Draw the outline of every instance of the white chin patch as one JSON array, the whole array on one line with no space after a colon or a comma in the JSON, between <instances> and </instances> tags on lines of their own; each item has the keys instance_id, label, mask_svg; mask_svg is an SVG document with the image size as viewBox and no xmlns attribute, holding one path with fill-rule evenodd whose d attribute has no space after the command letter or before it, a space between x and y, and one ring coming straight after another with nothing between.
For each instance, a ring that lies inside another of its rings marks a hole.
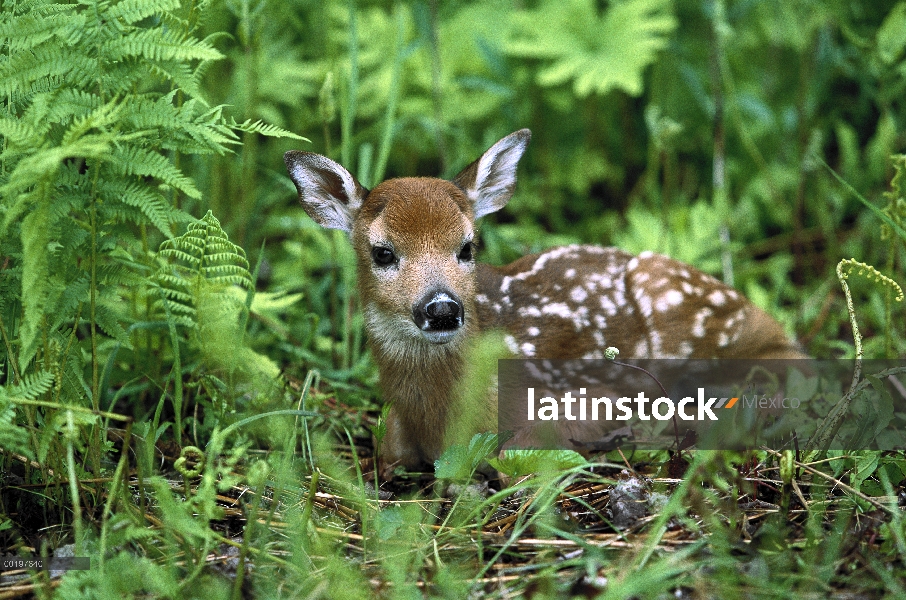
<instances>
[{"instance_id":1,"label":"white chin patch","mask_svg":"<svg viewBox=\"0 0 906 600\"><path fill-rule=\"evenodd\" d=\"M440 331L419 331L425 340L435 344L445 344L453 340L456 336L459 330Z\"/></svg>"}]
</instances>

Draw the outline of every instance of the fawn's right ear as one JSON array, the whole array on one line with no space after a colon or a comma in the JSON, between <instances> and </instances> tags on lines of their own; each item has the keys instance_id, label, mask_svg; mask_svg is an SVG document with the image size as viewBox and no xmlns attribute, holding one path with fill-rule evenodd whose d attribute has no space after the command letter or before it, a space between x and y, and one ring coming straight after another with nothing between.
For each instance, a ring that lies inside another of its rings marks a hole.
<instances>
[{"instance_id":1,"label":"fawn's right ear","mask_svg":"<svg viewBox=\"0 0 906 600\"><path fill-rule=\"evenodd\" d=\"M351 232L353 221L368 191L344 168L330 159L315 153L300 151L290 151L285 153L284 158L290 177L298 190L300 202L306 213L315 221L323 227Z\"/></svg>"}]
</instances>

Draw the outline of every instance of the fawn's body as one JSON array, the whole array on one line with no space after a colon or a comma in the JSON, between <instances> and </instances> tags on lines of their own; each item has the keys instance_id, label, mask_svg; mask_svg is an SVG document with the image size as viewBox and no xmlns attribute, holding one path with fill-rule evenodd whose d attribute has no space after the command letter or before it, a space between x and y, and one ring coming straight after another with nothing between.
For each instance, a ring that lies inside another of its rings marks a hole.
<instances>
[{"instance_id":1,"label":"fawn's body","mask_svg":"<svg viewBox=\"0 0 906 600\"><path fill-rule=\"evenodd\" d=\"M415 466L436 459L443 450L455 401L454 394L463 375L465 350L469 341L486 329L506 330L508 344L515 355L549 358L601 358L607 345L619 348L622 356L641 358L787 358L803 356L775 321L733 289L687 265L650 252L635 256L614 248L574 246L556 248L498 268L474 263L475 219L502 208L513 193L517 165L530 137L527 129L503 138L451 182L430 178L403 178L386 181L367 192L345 169L325 157L305 152L288 152L285 159L305 211L323 226L348 231L356 253L359 289L369 338L386 400L393 401L381 455L386 465ZM470 415L472 421L496 428L496 401L490 396L483 415Z\"/></svg>"}]
</instances>

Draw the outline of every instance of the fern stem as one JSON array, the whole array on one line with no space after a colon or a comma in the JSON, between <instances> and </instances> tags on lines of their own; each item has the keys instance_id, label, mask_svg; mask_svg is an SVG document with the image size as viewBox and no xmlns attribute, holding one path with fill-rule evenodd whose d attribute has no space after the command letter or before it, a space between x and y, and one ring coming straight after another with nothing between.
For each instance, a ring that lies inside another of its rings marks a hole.
<instances>
[{"instance_id":1,"label":"fern stem","mask_svg":"<svg viewBox=\"0 0 906 600\"><path fill-rule=\"evenodd\" d=\"M56 387L55 402L61 402L62 384L65 366L68 357L75 340L83 306L83 303L80 302L74 318L73 328L68 340L66 349L65 349L61 358L58 362L58 367L56 377Z\"/></svg>"},{"instance_id":2,"label":"fern stem","mask_svg":"<svg viewBox=\"0 0 906 600\"><path fill-rule=\"evenodd\" d=\"M91 390L91 403L93 410L100 411L99 384L99 366L96 311L97 303L97 253L98 249L97 236L97 193L100 170L100 165L96 163L92 166L93 176L92 187L90 195L90 283L89 287L91 354L92 375ZM100 453L103 446L101 437L102 433L100 428L92 425L89 449L84 459L92 462L92 471L97 475L101 473Z\"/></svg>"},{"instance_id":3,"label":"fern stem","mask_svg":"<svg viewBox=\"0 0 906 600\"><path fill-rule=\"evenodd\" d=\"M99 411L100 405L98 394L99 390L99 378L97 344L97 326L96 317L97 295L97 199L96 189L99 171L99 167L95 164L93 187L91 197L90 218L90 324L92 367L92 408Z\"/></svg>"},{"instance_id":4,"label":"fern stem","mask_svg":"<svg viewBox=\"0 0 906 600\"><path fill-rule=\"evenodd\" d=\"M92 370L92 381L91 394L92 408L96 411L100 410L99 387L99 362L97 348L97 328L96 313L97 291L97 195L100 168L100 164L96 163L93 167L93 178L90 199L90 279L90 323ZM106 102L103 82L104 68L104 53L103 48L104 36L102 31L94 32L96 42L97 76L98 97L102 103ZM100 450L102 446L99 430L93 428L93 434L98 437L89 444L94 473L100 474ZM95 0L93 7L98 28L104 23L99 7L99 2Z\"/></svg>"},{"instance_id":5,"label":"fern stem","mask_svg":"<svg viewBox=\"0 0 906 600\"><path fill-rule=\"evenodd\" d=\"M884 302L885 321L886 325L885 332L885 357L889 359L896 358L893 340L893 313L892 309L893 295L893 290L890 286L886 286ZM891 235L885 271L891 278L894 274L895 258L898 242L898 237Z\"/></svg>"},{"instance_id":6,"label":"fern stem","mask_svg":"<svg viewBox=\"0 0 906 600\"><path fill-rule=\"evenodd\" d=\"M249 551L251 541L255 532L255 527L257 524L260 507L265 488L263 476L253 483L255 488L254 497L246 517L246 525L238 559L238 565L232 593L232 599L237 600L243 599L242 588L244 579L246 572L246 561Z\"/></svg>"},{"instance_id":7,"label":"fern stem","mask_svg":"<svg viewBox=\"0 0 906 600\"><path fill-rule=\"evenodd\" d=\"M385 115L385 122L377 160L370 183L375 186L383 179L393 139L393 132L395 124L396 110L399 96L400 78L404 56L404 19L401 5L397 3L394 7L396 26L395 55L391 75L391 81L388 102Z\"/></svg>"},{"instance_id":8,"label":"fern stem","mask_svg":"<svg viewBox=\"0 0 906 600\"><path fill-rule=\"evenodd\" d=\"M123 449L116 469L112 479L108 497L103 510L100 537L99 568L103 574L109 529L109 518L112 514L112 508L121 489L127 489L128 481L128 465L129 449L131 440L133 420L129 419L123 439Z\"/></svg>"},{"instance_id":9,"label":"fern stem","mask_svg":"<svg viewBox=\"0 0 906 600\"><path fill-rule=\"evenodd\" d=\"M441 164L441 172L446 175L449 164L448 152L444 136L443 113L442 70L439 41L439 29L438 0L431 0L429 4L429 37L431 51L432 73L432 96L433 112L435 123L435 137Z\"/></svg>"},{"instance_id":10,"label":"fern stem","mask_svg":"<svg viewBox=\"0 0 906 600\"><path fill-rule=\"evenodd\" d=\"M68 474L70 493L70 497L73 514L73 524L75 548L75 556L82 555L83 529L78 479L75 471L74 441L78 434L75 424L72 410L66 410L66 459Z\"/></svg>"},{"instance_id":11,"label":"fern stem","mask_svg":"<svg viewBox=\"0 0 906 600\"><path fill-rule=\"evenodd\" d=\"M353 173L352 154L352 125L355 118L359 72L358 57L358 42L356 4L355 0L349 0L349 51L350 75L348 80L345 101L341 103L341 160L343 165Z\"/></svg>"},{"instance_id":12,"label":"fern stem","mask_svg":"<svg viewBox=\"0 0 906 600\"><path fill-rule=\"evenodd\" d=\"M240 158L240 170L241 184L238 190L238 218L233 221L237 244L244 247L247 241L246 236L250 220L255 218L256 190L256 178L255 157L257 153L258 137L254 132L246 131L242 137L242 148ZM248 0L242 0L241 5L241 12L239 28L243 53L242 60L245 66L245 83L243 111L246 119L253 119L256 113L256 96L259 82L258 78L257 59L259 55L259 45L254 32L254 26Z\"/></svg>"}]
</instances>

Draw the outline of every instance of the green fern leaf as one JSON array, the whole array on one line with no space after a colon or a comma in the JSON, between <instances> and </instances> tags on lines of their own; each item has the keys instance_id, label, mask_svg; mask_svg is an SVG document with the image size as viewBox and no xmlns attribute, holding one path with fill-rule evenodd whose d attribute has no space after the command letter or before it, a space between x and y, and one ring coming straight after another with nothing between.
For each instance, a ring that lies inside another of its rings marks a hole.
<instances>
[{"instance_id":1,"label":"green fern leaf","mask_svg":"<svg viewBox=\"0 0 906 600\"><path fill-rule=\"evenodd\" d=\"M311 141L310 140L282 128L270 124L266 124L259 120L254 122L249 119L242 123L238 123L232 118L229 126L233 129L245 132L253 133L257 133L265 136L283 138L289 138L307 142Z\"/></svg>"},{"instance_id":2,"label":"green fern leaf","mask_svg":"<svg viewBox=\"0 0 906 600\"><path fill-rule=\"evenodd\" d=\"M250 289L252 284L245 252L238 246L231 243L215 217L209 210L205 217L189 225L187 232L181 236L163 241L158 255L167 262L158 270L156 279L160 289L160 300L157 305L158 310L164 309L174 316L188 318L193 327L197 325L197 309L204 295L210 295L211 289L233 286Z\"/></svg>"},{"instance_id":3,"label":"green fern leaf","mask_svg":"<svg viewBox=\"0 0 906 600\"><path fill-rule=\"evenodd\" d=\"M180 0L124 0L111 5L107 10L107 17L110 19L118 19L128 24L134 24L150 16L160 13L180 9Z\"/></svg>"},{"instance_id":4,"label":"green fern leaf","mask_svg":"<svg viewBox=\"0 0 906 600\"><path fill-rule=\"evenodd\" d=\"M41 137L41 133L29 124L21 120L16 120L5 117L0 117L0 135L5 139L6 143L14 148L32 146L36 143L40 143ZM8 148L0 156L5 160L17 153Z\"/></svg>"},{"instance_id":5,"label":"green fern leaf","mask_svg":"<svg viewBox=\"0 0 906 600\"><path fill-rule=\"evenodd\" d=\"M206 65L211 65L215 61L202 61L194 69L184 62L178 61L159 61L148 65L149 70L163 80L172 81L176 88L181 90L188 96L195 99L204 99L204 94L199 73L203 73Z\"/></svg>"},{"instance_id":6,"label":"green fern leaf","mask_svg":"<svg viewBox=\"0 0 906 600\"><path fill-rule=\"evenodd\" d=\"M59 12L49 14L42 10L43 14L35 12L27 14L16 15L7 12L0 21L0 39L4 40L10 51L15 52L35 47L58 35L60 28L73 18L72 7L59 6Z\"/></svg>"},{"instance_id":7,"label":"green fern leaf","mask_svg":"<svg viewBox=\"0 0 906 600\"><path fill-rule=\"evenodd\" d=\"M187 38L177 31L157 28L132 31L123 37L117 38L105 44L103 51L110 60L121 60L128 57L135 57L155 61L163 61L178 60L182 61L201 60L218 60L224 56L206 41L192 38Z\"/></svg>"},{"instance_id":8,"label":"green fern leaf","mask_svg":"<svg viewBox=\"0 0 906 600\"><path fill-rule=\"evenodd\" d=\"M75 89L67 88L56 94L44 118L50 122L68 125L75 118L82 117L98 110L101 106L100 98L94 94Z\"/></svg>"},{"instance_id":9,"label":"green fern leaf","mask_svg":"<svg viewBox=\"0 0 906 600\"><path fill-rule=\"evenodd\" d=\"M22 222L23 267L22 286L23 319L20 329L20 343L19 360L21 371L25 370L37 350L38 336L44 314L44 308L50 289L49 254L48 247L53 225L49 201L39 202L38 208L26 215Z\"/></svg>"},{"instance_id":10,"label":"green fern leaf","mask_svg":"<svg viewBox=\"0 0 906 600\"><path fill-rule=\"evenodd\" d=\"M54 377L52 373L48 371L38 371L24 376L22 381L17 385L6 388L6 393L10 399L21 399L32 400L37 398L48 391L52 386Z\"/></svg>"},{"instance_id":11,"label":"green fern leaf","mask_svg":"<svg viewBox=\"0 0 906 600\"><path fill-rule=\"evenodd\" d=\"M105 302L100 302L95 305L95 315L96 323L106 335L117 340L125 347L131 349L131 343L127 334L114 310L107 304L111 300L109 295L104 298Z\"/></svg>"},{"instance_id":12,"label":"green fern leaf","mask_svg":"<svg viewBox=\"0 0 906 600\"><path fill-rule=\"evenodd\" d=\"M158 179L194 199L199 199L201 195L190 178L186 176L165 157L151 150L137 146L131 145L114 149L110 152L112 168L122 173L130 175L150 176Z\"/></svg>"},{"instance_id":13,"label":"green fern leaf","mask_svg":"<svg viewBox=\"0 0 906 600\"><path fill-rule=\"evenodd\" d=\"M135 207L162 233L168 238L172 237L171 224L185 221L191 218L188 214L175 208L159 193L144 185L116 181L109 183L105 183L99 190L101 196L112 203L119 201L127 205Z\"/></svg>"},{"instance_id":14,"label":"green fern leaf","mask_svg":"<svg viewBox=\"0 0 906 600\"><path fill-rule=\"evenodd\" d=\"M71 72L82 73L94 71L89 56L79 55L62 55L57 47L50 45L46 45L30 50L23 50L0 60L0 90L5 95L12 95L17 93L28 94L32 92L32 86L34 82L54 80L64 80Z\"/></svg>"},{"instance_id":15,"label":"green fern leaf","mask_svg":"<svg viewBox=\"0 0 906 600\"><path fill-rule=\"evenodd\" d=\"M32 460L36 457L31 448L28 432L26 428L16 424L16 407L4 389L0 387L0 450L21 454Z\"/></svg>"}]
</instances>

